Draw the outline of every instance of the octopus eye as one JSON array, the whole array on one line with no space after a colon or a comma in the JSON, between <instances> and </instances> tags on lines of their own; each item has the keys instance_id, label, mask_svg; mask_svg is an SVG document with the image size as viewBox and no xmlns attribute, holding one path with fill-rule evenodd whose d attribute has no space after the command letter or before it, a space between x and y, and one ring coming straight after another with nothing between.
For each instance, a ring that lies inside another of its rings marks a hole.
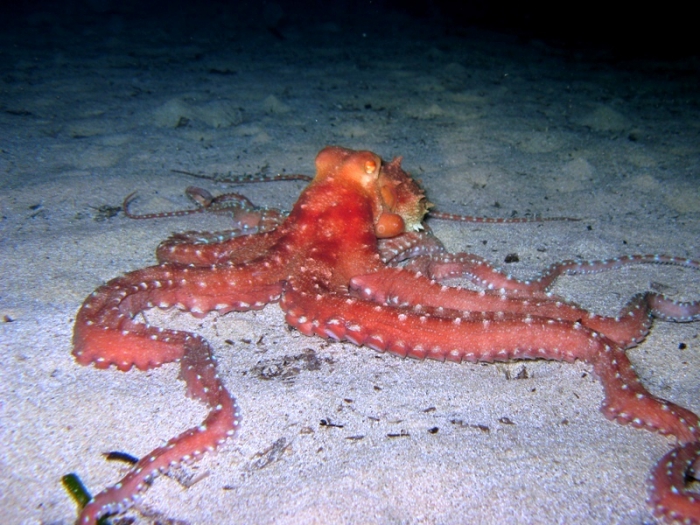
<instances>
[{"instance_id":1,"label":"octopus eye","mask_svg":"<svg viewBox=\"0 0 700 525\"><path fill-rule=\"evenodd\" d=\"M372 160L370 160L365 162L365 166L364 166L366 174L370 174L376 171L377 167L376 162Z\"/></svg>"}]
</instances>

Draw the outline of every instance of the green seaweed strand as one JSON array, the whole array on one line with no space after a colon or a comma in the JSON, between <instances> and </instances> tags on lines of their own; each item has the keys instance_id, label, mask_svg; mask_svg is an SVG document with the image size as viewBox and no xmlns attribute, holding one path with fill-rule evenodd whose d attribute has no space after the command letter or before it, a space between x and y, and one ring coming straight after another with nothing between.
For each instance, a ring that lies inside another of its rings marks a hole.
<instances>
[{"instance_id":1,"label":"green seaweed strand","mask_svg":"<svg viewBox=\"0 0 700 525\"><path fill-rule=\"evenodd\" d=\"M76 503L80 509L83 509L91 499L92 497L76 473L69 473L61 477L61 482L64 488ZM105 516L97 520L97 525L110 525L110 523Z\"/></svg>"}]
</instances>

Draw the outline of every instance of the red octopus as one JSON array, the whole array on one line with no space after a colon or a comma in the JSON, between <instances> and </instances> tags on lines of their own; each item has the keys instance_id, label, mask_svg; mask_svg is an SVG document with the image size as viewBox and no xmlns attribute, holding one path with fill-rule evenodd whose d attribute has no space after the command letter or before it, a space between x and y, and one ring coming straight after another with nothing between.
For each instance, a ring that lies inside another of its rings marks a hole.
<instances>
[{"instance_id":1,"label":"red octopus","mask_svg":"<svg viewBox=\"0 0 700 525\"><path fill-rule=\"evenodd\" d=\"M264 308L268 303L279 302L288 323L304 334L350 342L403 356L455 361L506 361L516 359L582 360L590 364L605 388L603 413L610 419L675 437L678 445L660 460L652 473L650 499L655 514L665 520L700 524L700 496L686 485L700 470L700 420L693 412L649 394L633 370L624 350L641 342L649 330L652 316L683 323L700 319L700 302L678 303L652 292L636 295L615 318L595 315L546 291L559 275L598 272L633 263L674 264L699 269L699 262L663 256L634 256L595 262L564 261L553 265L535 281L519 281L499 272L482 259L470 254L448 254L437 239L421 227L429 205L422 190L400 166L400 157L388 163L372 152L327 146L316 157L316 175L288 214L255 208L244 198L232 198L237 229L215 234L189 232L168 238L157 250L158 265L134 271L101 286L83 302L75 324L73 353L79 364L128 370L134 366L143 370L178 361L188 394L203 401L210 409L207 419L144 456L121 481L94 497L83 510L77 523L92 524L101 516L125 511L157 475L184 461L195 459L234 436L240 424L239 406L220 380L210 345L199 335L155 327L135 320L147 308L180 308L196 316ZM440 284L451 277L467 277L484 289L477 291ZM203 193L198 196L205 206L210 196Z\"/></svg>"}]
</instances>

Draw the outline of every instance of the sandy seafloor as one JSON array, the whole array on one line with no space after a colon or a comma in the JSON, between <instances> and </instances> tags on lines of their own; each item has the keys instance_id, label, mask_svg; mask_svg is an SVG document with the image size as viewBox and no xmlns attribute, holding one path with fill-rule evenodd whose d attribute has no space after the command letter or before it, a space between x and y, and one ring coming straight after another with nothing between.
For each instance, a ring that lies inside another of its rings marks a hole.
<instances>
[{"instance_id":1,"label":"sandy seafloor","mask_svg":"<svg viewBox=\"0 0 700 525\"><path fill-rule=\"evenodd\" d=\"M171 168L206 173L313 173L314 155L326 144L369 149L388 159L402 154L405 168L422 180L431 200L441 210L480 216L570 216L582 221L499 226L429 222L450 250L476 253L524 278L564 258L603 258L636 253L663 253L700 259L700 108L697 95L698 61L616 60L602 52L577 52L540 41L475 30L448 32L400 16L285 24L270 32L265 20L166 15L161 20L97 14L72 24L40 11L3 30L0 60L0 438L0 522L7 524L69 524L77 509L60 484L60 476L75 471L94 493L119 480L127 466L105 460L102 453L117 450L140 456L203 419L204 407L185 397L177 365L129 373L78 366L71 356L72 326L81 301L100 284L127 271L153 264L156 245L173 231L226 229L228 217L209 214L144 221L131 220L118 211L124 196L138 190L135 212L165 211L190 206L183 189L195 183L215 193L241 190L256 204L289 209L304 185L298 181L239 186L192 179ZM226 386L238 397L244 418L239 437L176 476L158 478L138 506L113 523L227 524L361 523L366 524L545 523L656 523L645 501L648 472L672 444L670 439L605 420L599 410L603 389L582 363L447 364L409 360L303 335L287 328L278 305L260 311L195 319L184 313L146 313L151 321L198 332L212 342ZM645 385L655 394L700 412L700 324L655 323L651 335L629 354ZM645 266L595 276L562 278L555 291L600 313L614 314L634 293L654 288L682 301L700 298L700 273L685 269ZM507 254L518 254L519 263L504 264Z\"/></svg>"}]
</instances>

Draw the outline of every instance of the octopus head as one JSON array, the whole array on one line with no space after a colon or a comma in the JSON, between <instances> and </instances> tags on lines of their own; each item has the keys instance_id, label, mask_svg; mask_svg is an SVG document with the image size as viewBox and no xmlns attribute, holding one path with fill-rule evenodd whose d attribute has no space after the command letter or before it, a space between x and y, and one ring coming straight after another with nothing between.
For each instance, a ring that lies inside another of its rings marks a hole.
<instances>
[{"instance_id":1,"label":"octopus head","mask_svg":"<svg viewBox=\"0 0 700 525\"><path fill-rule=\"evenodd\" d=\"M356 151L336 146L325 147L317 156L316 161L317 174L315 180L320 181L330 178L360 186L372 203L375 233L378 238L388 238L397 236L405 232L422 229L422 220L431 204L426 200L423 189L401 167L401 156L386 164L378 155L369 151Z\"/></svg>"},{"instance_id":2,"label":"octopus head","mask_svg":"<svg viewBox=\"0 0 700 525\"><path fill-rule=\"evenodd\" d=\"M422 220L432 204L427 201L424 191L410 175L401 168L401 157L396 157L391 162L382 164L378 181L379 188L385 211L378 219L381 224L383 214L392 214L400 217L404 224L403 230L392 235L386 235L387 238L408 231L414 231L422 229Z\"/></svg>"}]
</instances>

